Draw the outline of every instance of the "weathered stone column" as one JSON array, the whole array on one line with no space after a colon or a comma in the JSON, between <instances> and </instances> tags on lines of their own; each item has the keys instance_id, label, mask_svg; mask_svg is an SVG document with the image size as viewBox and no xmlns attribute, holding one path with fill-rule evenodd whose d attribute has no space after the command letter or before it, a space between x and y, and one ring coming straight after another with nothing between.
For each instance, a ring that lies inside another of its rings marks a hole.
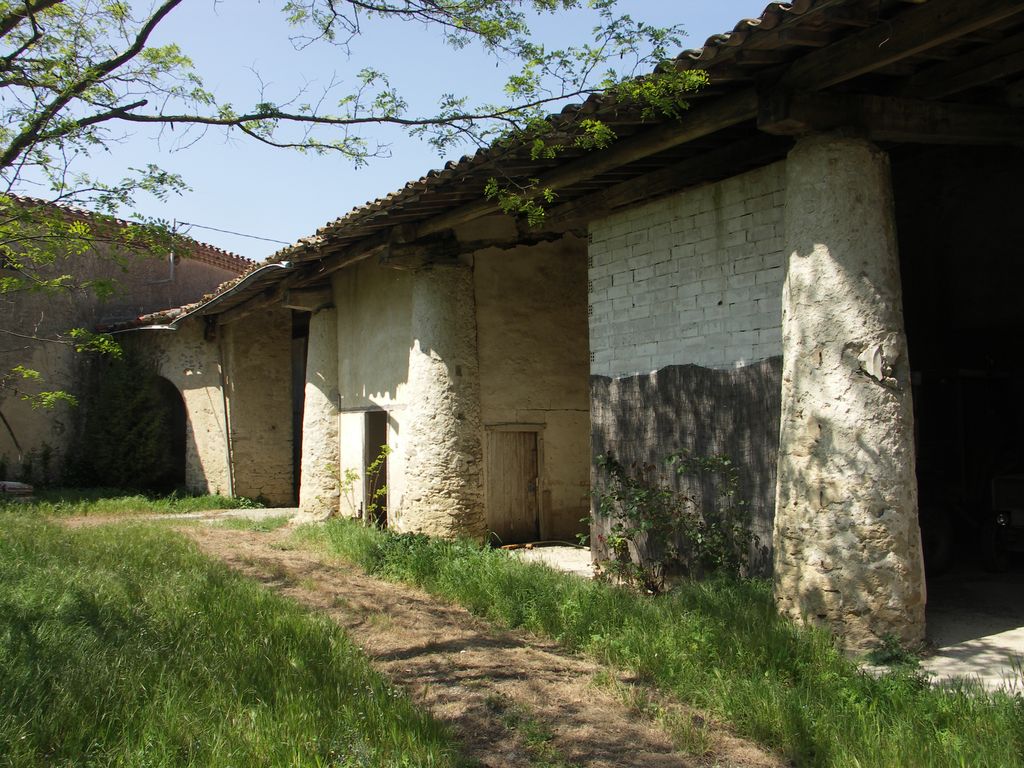
<instances>
[{"instance_id":1,"label":"weathered stone column","mask_svg":"<svg viewBox=\"0 0 1024 768\"><path fill-rule=\"evenodd\" d=\"M303 511L319 517L326 517L337 512L339 503L339 447L337 402L338 394L338 370L337 311L331 308L321 310L313 314L310 319L305 378L299 505Z\"/></svg>"},{"instance_id":2,"label":"weathered stone column","mask_svg":"<svg viewBox=\"0 0 1024 768\"><path fill-rule=\"evenodd\" d=\"M908 643L924 638L925 587L917 512L912 403L888 156L864 139L823 135L801 139L788 157L785 224L790 255L783 293L784 368L777 496L774 532L776 598L781 611L794 618L829 627L848 650L863 650L890 634Z\"/></svg>"},{"instance_id":3,"label":"weathered stone column","mask_svg":"<svg viewBox=\"0 0 1024 768\"><path fill-rule=\"evenodd\" d=\"M411 322L412 340L410 355L406 413L402 415L403 428L404 484L395 527L404 531L420 531L431 535L483 537L486 528L482 483L482 435L474 292L471 268L460 266L434 266L417 272L413 277Z\"/></svg>"}]
</instances>

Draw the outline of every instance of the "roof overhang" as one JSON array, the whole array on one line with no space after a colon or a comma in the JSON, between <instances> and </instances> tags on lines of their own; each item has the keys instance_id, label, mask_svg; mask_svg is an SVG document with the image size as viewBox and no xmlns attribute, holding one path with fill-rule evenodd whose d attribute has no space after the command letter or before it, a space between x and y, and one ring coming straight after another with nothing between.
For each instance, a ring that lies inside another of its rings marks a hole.
<instances>
[{"instance_id":1,"label":"roof overhang","mask_svg":"<svg viewBox=\"0 0 1024 768\"><path fill-rule=\"evenodd\" d=\"M494 145L410 183L397 192L356 209L271 258L292 265L206 303L197 311L230 323L250 309L281 300L287 291L324 283L333 272L369 258L397 267L418 267L447 260L488 245L507 247L563 236L564 232L585 230L587 221L633 204L697 184L717 180L783 158L800 134L837 129L856 131L884 144L895 142L1024 145L1024 0L797 0L791 4L771 3L759 18L740 22L731 34L713 37L700 50L684 52L668 66L708 71L710 86L692 98L681 120L644 120L638 109L597 95L550 118L556 130L569 130L581 115L602 119L618 137L608 149L588 152L569 145L555 158L533 158L527 145ZM498 174L508 179L534 179L558 196L539 229L507 219L484 239L460 233L468 224L497 214L497 204L485 198L484 186Z\"/></svg>"}]
</instances>

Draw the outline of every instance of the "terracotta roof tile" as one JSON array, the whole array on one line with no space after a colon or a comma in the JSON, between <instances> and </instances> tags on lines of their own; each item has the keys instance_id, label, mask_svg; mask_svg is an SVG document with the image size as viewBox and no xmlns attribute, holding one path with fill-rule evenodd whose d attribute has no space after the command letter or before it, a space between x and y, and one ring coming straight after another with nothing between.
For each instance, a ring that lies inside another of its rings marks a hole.
<instances>
[{"instance_id":1,"label":"terracotta roof tile","mask_svg":"<svg viewBox=\"0 0 1024 768\"><path fill-rule=\"evenodd\" d=\"M178 255L183 257L223 269L239 273L247 271L255 265L254 261L213 245L195 240L186 236L179 236L179 241L185 243L187 251ZM84 220L92 220L97 216L95 212L80 206L56 202L25 196L7 193L6 197L21 205L39 207L51 207L60 210L64 215ZM120 218L103 216L104 220L111 221L118 226L130 226L139 224Z\"/></svg>"}]
</instances>

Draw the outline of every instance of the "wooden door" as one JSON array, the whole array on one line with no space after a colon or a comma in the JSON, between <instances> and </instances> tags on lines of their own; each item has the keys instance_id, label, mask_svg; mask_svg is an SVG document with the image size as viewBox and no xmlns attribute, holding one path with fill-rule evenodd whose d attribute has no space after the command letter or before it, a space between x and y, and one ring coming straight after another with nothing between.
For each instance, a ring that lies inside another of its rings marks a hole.
<instances>
[{"instance_id":1,"label":"wooden door","mask_svg":"<svg viewBox=\"0 0 1024 768\"><path fill-rule=\"evenodd\" d=\"M487 436L487 489L486 498L488 529L499 544L522 543L539 539L538 475L538 437L536 432L516 431L488 431Z\"/></svg>"}]
</instances>

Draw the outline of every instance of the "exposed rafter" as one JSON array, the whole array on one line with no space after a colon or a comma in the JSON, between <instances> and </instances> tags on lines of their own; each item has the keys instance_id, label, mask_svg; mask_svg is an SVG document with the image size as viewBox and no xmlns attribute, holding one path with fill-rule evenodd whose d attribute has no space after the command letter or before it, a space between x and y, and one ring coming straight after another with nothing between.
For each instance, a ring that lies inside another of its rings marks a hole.
<instances>
[{"instance_id":1,"label":"exposed rafter","mask_svg":"<svg viewBox=\"0 0 1024 768\"><path fill-rule=\"evenodd\" d=\"M844 127L857 129L876 141L909 142L929 144L1024 145L1024 111L967 104L955 104L869 95L815 94L794 95L777 90L765 95L758 123L760 130L779 135L795 135Z\"/></svg>"},{"instance_id":2,"label":"exposed rafter","mask_svg":"<svg viewBox=\"0 0 1024 768\"><path fill-rule=\"evenodd\" d=\"M1024 70L1024 34L1019 34L962 55L952 61L932 66L909 77L900 85L895 95L927 99L943 98L997 80L1012 76Z\"/></svg>"},{"instance_id":3,"label":"exposed rafter","mask_svg":"<svg viewBox=\"0 0 1024 768\"><path fill-rule=\"evenodd\" d=\"M665 194L714 178L719 178L738 167L761 164L782 157L791 143L778 137L760 133L712 151L701 153L693 157L574 200L556 207L548 213L547 222L552 223L584 215L592 217L604 214L633 203Z\"/></svg>"},{"instance_id":4,"label":"exposed rafter","mask_svg":"<svg viewBox=\"0 0 1024 768\"><path fill-rule=\"evenodd\" d=\"M1024 12L1024 0L931 0L926 3L843 39L825 48L809 53L792 64L781 78L780 85L791 90L820 90L880 69L997 23Z\"/></svg>"}]
</instances>

